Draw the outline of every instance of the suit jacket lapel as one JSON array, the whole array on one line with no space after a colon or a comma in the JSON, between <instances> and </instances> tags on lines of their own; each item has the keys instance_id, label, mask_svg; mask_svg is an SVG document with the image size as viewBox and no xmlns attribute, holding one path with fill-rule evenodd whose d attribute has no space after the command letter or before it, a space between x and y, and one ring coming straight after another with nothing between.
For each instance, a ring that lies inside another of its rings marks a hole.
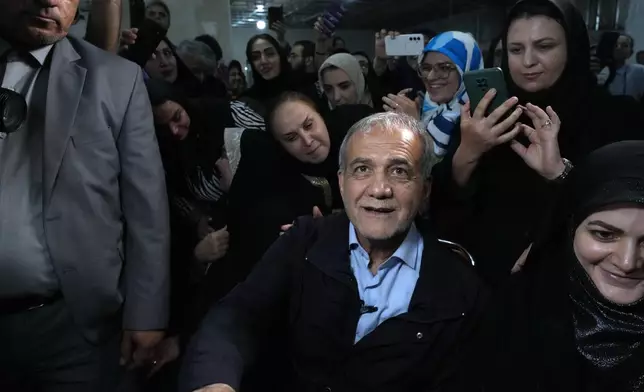
<instances>
[{"instance_id":1,"label":"suit jacket lapel","mask_svg":"<svg viewBox=\"0 0 644 392\"><path fill-rule=\"evenodd\" d=\"M49 73L51 77L47 78L47 72L41 72L36 83L36 89L39 83L47 83L46 111L44 129L43 174L45 206L49 204L54 186L73 126L81 97L86 75L86 69L76 63L81 58L71 44L69 40L65 38L57 43L54 47Z\"/></svg>"}]
</instances>

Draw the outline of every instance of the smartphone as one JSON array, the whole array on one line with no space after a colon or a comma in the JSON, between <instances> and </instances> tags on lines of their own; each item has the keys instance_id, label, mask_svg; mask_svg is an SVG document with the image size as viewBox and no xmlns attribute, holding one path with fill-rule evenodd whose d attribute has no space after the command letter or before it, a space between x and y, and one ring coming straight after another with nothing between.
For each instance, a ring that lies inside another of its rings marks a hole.
<instances>
[{"instance_id":1,"label":"smartphone","mask_svg":"<svg viewBox=\"0 0 644 392\"><path fill-rule=\"evenodd\" d=\"M149 19L144 19L138 27L137 38L136 43L132 45L126 50L121 55L125 58L143 67L155 51L162 39L166 36L167 30L155 22Z\"/></svg>"},{"instance_id":2,"label":"smartphone","mask_svg":"<svg viewBox=\"0 0 644 392\"><path fill-rule=\"evenodd\" d=\"M424 38L422 34L406 34L393 37L389 36L385 37L385 47L387 56L417 56L422 53L424 46Z\"/></svg>"},{"instance_id":3,"label":"smartphone","mask_svg":"<svg viewBox=\"0 0 644 392\"><path fill-rule=\"evenodd\" d=\"M470 102L471 112L473 113L480 102L488 91L493 88L497 91L496 95L488 107L485 115L488 115L510 98L503 72L500 68L490 68L463 73L463 79ZM507 115L511 114L512 110L508 110Z\"/></svg>"},{"instance_id":4,"label":"smartphone","mask_svg":"<svg viewBox=\"0 0 644 392\"><path fill-rule=\"evenodd\" d=\"M144 0L130 0L130 27L138 27L142 24L146 17L146 6Z\"/></svg>"},{"instance_id":5,"label":"smartphone","mask_svg":"<svg viewBox=\"0 0 644 392\"><path fill-rule=\"evenodd\" d=\"M283 6L278 6L280 7L269 7L268 10L268 27L270 28L274 23L279 22L283 22L284 19Z\"/></svg>"},{"instance_id":6,"label":"smartphone","mask_svg":"<svg viewBox=\"0 0 644 392\"><path fill-rule=\"evenodd\" d=\"M323 31L326 35L330 36L334 34L343 17L346 12L346 8L340 3L334 4L325 11L322 17L323 21Z\"/></svg>"}]
</instances>

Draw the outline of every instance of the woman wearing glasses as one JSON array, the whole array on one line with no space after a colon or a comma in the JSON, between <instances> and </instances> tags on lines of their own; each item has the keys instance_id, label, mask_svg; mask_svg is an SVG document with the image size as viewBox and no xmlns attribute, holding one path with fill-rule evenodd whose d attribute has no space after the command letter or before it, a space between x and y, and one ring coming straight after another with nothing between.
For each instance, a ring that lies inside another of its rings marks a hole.
<instances>
[{"instance_id":1,"label":"woman wearing glasses","mask_svg":"<svg viewBox=\"0 0 644 392\"><path fill-rule=\"evenodd\" d=\"M421 120L434 140L435 153L440 156L444 156L447 152L452 133L457 131L461 108L468 100L462 78L464 72L483 68L483 58L479 47L473 36L468 33L450 31L439 34L428 43L419 57L418 73L424 84L426 91L421 105L421 97L417 98L415 102L405 96L408 90L404 90L396 95L391 94L383 98L385 111L402 111Z\"/></svg>"}]
</instances>

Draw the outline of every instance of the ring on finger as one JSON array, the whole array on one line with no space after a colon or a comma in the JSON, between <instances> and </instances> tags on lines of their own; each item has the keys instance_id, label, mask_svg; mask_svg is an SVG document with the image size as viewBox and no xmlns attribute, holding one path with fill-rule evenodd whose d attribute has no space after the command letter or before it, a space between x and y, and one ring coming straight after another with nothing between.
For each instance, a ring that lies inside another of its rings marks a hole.
<instances>
[{"instance_id":1,"label":"ring on finger","mask_svg":"<svg viewBox=\"0 0 644 392\"><path fill-rule=\"evenodd\" d=\"M543 128L548 128L552 126L552 121L549 119L545 121L543 125Z\"/></svg>"}]
</instances>

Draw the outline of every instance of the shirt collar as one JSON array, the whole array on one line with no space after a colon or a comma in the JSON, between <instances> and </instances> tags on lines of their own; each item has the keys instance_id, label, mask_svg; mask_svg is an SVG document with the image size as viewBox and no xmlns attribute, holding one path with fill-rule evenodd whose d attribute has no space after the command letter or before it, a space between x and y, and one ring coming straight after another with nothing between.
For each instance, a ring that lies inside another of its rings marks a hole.
<instances>
[{"instance_id":1,"label":"shirt collar","mask_svg":"<svg viewBox=\"0 0 644 392\"><path fill-rule=\"evenodd\" d=\"M33 58L37 60L41 66L43 66L53 46L53 44L35 49L28 52L33 56ZM0 38L0 57L6 54L6 52L12 49L11 44L4 39Z\"/></svg>"},{"instance_id":2,"label":"shirt collar","mask_svg":"<svg viewBox=\"0 0 644 392\"><path fill-rule=\"evenodd\" d=\"M422 242L422 238L416 227L415 223L413 223L407 235L402 243L390 258L389 260L395 257L399 259L413 269L416 269L418 258L423 256L419 254L419 249L418 245ZM355 226L350 221L349 236L349 248L354 249L358 247L362 248L358 241ZM367 258L366 262L369 263L369 259Z\"/></svg>"}]
</instances>

